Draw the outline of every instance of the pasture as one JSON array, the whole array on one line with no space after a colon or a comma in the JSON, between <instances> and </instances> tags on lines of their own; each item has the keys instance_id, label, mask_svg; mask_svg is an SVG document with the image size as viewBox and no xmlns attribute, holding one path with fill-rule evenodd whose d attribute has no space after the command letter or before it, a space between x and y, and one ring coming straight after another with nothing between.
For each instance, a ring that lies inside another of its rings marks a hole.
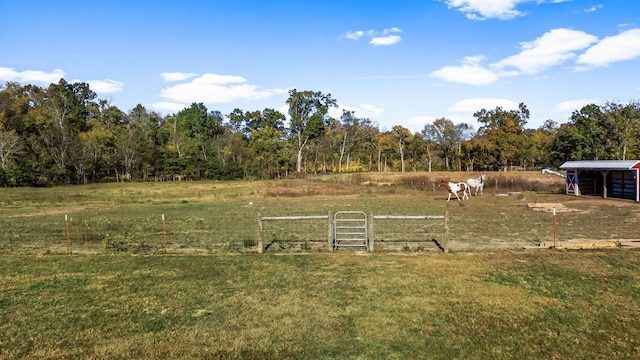
<instances>
[{"instance_id":1,"label":"pasture","mask_svg":"<svg viewBox=\"0 0 640 360\"><path fill-rule=\"evenodd\" d=\"M449 247L451 251L514 250L554 239L550 203L557 206L557 237L561 240L602 239L635 239L639 237L637 226L640 220L640 207L631 202L583 197L573 197L562 194L563 179L538 172L491 173L487 178L483 194L464 201L447 200L447 189L438 186L441 180L465 181L468 173L352 174L272 181L127 183L47 188L14 188L0 190L0 252L19 254L67 254L67 238L72 253L91 254L122 252L148 254L163 253L165 237L167 253L210 254L224 252L256 252L258 236L258 216L312 216L353 210L378 215L449 215ZM442 240L442 223L425 221L376 221L376 251L399 250L414 252L438 251L431 239ZM269 251L327 251L327 221L270 222L264 230L265 241L275 243ZM162 215L166 218L163 232Z\"/></svg>"},{"instance_id":2,"label":"pasture","mask_svg":"<svg viewBox=\"0 0 640 360\"><path fill-rule=\"evenodd\" d=\"M573 251L559 250L523 250L522 246L551 241L553 234L551 213L542 204L558 204L557 233L559 240L639 238L640 206L632 202L560 195L562 179L534 173L488 173L483 195L463 201L447 201L447 192L436 185L444 178L464 182L466 173L409 174L356 174L257 182L204 182L111 184L53 188L0 189L0 319L0 359L141 358L315 359L320 358L530 359L639 358L640 350L640 253L633 249ZM280 224L266 231L274 245L263 254L256 253L257 216L314 215L341 210L361 210L372 214L421 215L450 214L450 253L442 253L429 240L438 236L436 225L410 222L387 227L373 253L341 249L333 252L326 249L326 224ZM167 255L163 253L162 213L166 216ZM65 214L68 218L71 255L66 253Z\"/></svg>"}]
</instances>

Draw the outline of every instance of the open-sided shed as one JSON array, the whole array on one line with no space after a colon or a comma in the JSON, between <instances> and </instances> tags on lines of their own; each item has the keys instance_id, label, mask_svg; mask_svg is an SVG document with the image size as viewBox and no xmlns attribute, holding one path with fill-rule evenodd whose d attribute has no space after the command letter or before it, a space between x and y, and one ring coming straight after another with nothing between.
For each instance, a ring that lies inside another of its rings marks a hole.
<instances>
[{"instance_id":1,"label":"open-sided shed","mask_svg":"<svg viewBox=\"0 0 640 360\"><path fill-rule=\"evenodd\" d=\"M638 180L640 173L640 160L589 160L585 161L567 161L558 168L566 171L566 194L571 195L585 195L617 198L633 200L639 203L640 199L640 185Z\"/></svg>"}]
</instances>

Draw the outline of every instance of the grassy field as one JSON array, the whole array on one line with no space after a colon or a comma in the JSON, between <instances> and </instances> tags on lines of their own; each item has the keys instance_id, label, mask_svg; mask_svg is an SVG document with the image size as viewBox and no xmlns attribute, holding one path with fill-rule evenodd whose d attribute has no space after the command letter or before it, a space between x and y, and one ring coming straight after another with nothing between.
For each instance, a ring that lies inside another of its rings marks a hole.
<instances>
[{"instance_id":1,"label":"grassy field","mask_svg":"<svg viewBox=\"0 0 640 360\"><path fill-rule=\"evenodd\" d=\"M558 250L523 250L523 246L553 239L550 203L557 207L558 240L639 238L640 207L633 202L561 195L562 179L533 173L488 173L484 194L463 202L446 201L446 192L436 186L441 177L459 181L467 177L465 173L416 174L359 174L258 182L208 182L111 184L54 188L0 189L0 359L183 359L206 358L267 359L422 359L632 359L640 356L640 252L630 249L576 251ZM271 247L264 255L256 252L257 216L316 215L340 210L358 210L376 214L415 215L450 214L450 253L442 253L429 240L441 236L438 224L421 222L382 226L375 251L326 250L326 224L279 224L265 232L274 242L280 235L296 245ZM72 255L66 255L64 215L68 215ZM165 214L168 254L163 253L160 215Z\"/></svg>"},{"instance_id":2,"label":"grassy field","mask_svg":"<svg viewBox=\"0 0 640 360\"><path fill-rule=\"evenodd\" d=\"M328 215L337 211L355 210L378 215L449 215L449 248L453 251L512 250L553 240L553 221L550 204L557 207L557 236L558 240L615 239L637 239L640 209L634 202L562 195L563 179L536 172L488 173L484 194L463 202L446 200L447 192L437 186L439 179L464 180L468 173L353 174L271 181L141 183L128 183L49 188L13 188L0 190L0 253L25 254L62 254L67 252L67 238L73 253L98 254L120 252L155 254L164 252L164 238L169 253L207 254L225 252L257 252L258 232L258 216ZM442 221L376 221L376 251L438 251L431 239L442 240L444 229ZM305 251L327 250L327 221L286 221L265 223L264 241L278 243L268 250ZM162 215L166 218L163 232Z\"/></svg>"},{"instance_id":3,"label":"grassy field","mask_svg":"<svg viewBox=\"0 0 640 360\"><path fill-rule=\"evenodd\" d=\"M0 359L183 359L212 358L263 359L578 359L631 359L640 357L640 255L639 251L577 252L490 252L439 254L379 254L327 253L311 254L177 255L155 256L103 255L48 256L42 257L4 256L0 268Z\"/></svg>"}]
</instances>

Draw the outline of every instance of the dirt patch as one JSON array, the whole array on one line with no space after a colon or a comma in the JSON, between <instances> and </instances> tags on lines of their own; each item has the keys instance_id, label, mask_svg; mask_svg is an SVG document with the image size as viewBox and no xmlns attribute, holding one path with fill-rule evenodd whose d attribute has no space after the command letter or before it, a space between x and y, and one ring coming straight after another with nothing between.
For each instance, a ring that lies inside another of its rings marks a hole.
<instances>
[{"instance_id":1,"label":"dirt patch","mask_svg":"<svg viewBox=\"0 0 640 360\"><path fill-rule=\"evenodd\" d=\"M74 207L67 207L63 208L54 208L34 211L32 212L28 212L20 214L16 214L8 216L9 218L20 217L46 216L58 215L71 214L77 212L88 210L102 209L106 211L110 210L110 208Z\"/></svg>"},{"instance_id":2,"label":"dirt patch","mask_svg":"<svg viewBox=\"0 0 640 360\"><path fill-rule=\"evenodd\" d=\"M532 210L546 212L552 212L555 207L556 211L557 212L566 212L581 211L578 209L572 209L565 206L564 204L560 203L527 203L528 207L532 209Z\"/></svg>"}]
</instances>

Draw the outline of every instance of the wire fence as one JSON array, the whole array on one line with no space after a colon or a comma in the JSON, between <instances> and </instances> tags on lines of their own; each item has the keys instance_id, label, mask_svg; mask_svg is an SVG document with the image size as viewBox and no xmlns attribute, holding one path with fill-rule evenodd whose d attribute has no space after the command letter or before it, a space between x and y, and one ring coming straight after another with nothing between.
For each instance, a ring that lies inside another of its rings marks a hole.
<instances>
[{"instance_id":1,"label":"wire fence","mask_svg":"<svg viewBox=\"0 0 640 360\"><path fill-rule=\"evenodd\" d=\"M5 217L0 219L0 254L55 254L78 253L104 254L111 253L177 254L182 253L203 254L224 252L247 253L258 253L260 240L265 251L331 251L330 213L322 219L264 221L260 230L259 213L253 212L204 215L200 216L174 211L171 216L126 214L118 216L105 212L69 216L62 214ZM521 248L525 245L551 241L554 237L551 212L529 210L522 213L467 212L455 209L449 216L448 235L442 220L413 218L401 219L388 218L375 220L369 236L375 239L375 251L442 251L437 245L447 239L451 251L471 251ZM624 207L608 204L608 208L598 207L602 213L594 214L595 209L585 208L579 211L558 212L557 240L579 241L593 239L639 239L640 209L636 206ZM377 215L367 213L372 219Z\"/></svg>"},{"instance_id":2,"label":"wire fence","mask_svg":"<svg viewBox=\"0 0 640 360\"><path fill-rule=\"evenodd\" d=\"M34 223L33 219L15 218L5 218L0 221L0 253L24 254L109 253L121 252L157 254L166 253L185 253L202 254L222 252L261 252L258 246L260 240L264 240L263 251L322 251L331 250L331 214L319 219L260 221L260 213L254 217L222 216L218 215L198 218L188 217L163 217L115 218L105 216L101 217L42 216ZM440 250L433 244L433 239L443 239L445 235L442 220L409 219L397 220L376 220L371 236L375 230L376 251L392 250L431 251Z\"/></svg>"}]
</instances>

